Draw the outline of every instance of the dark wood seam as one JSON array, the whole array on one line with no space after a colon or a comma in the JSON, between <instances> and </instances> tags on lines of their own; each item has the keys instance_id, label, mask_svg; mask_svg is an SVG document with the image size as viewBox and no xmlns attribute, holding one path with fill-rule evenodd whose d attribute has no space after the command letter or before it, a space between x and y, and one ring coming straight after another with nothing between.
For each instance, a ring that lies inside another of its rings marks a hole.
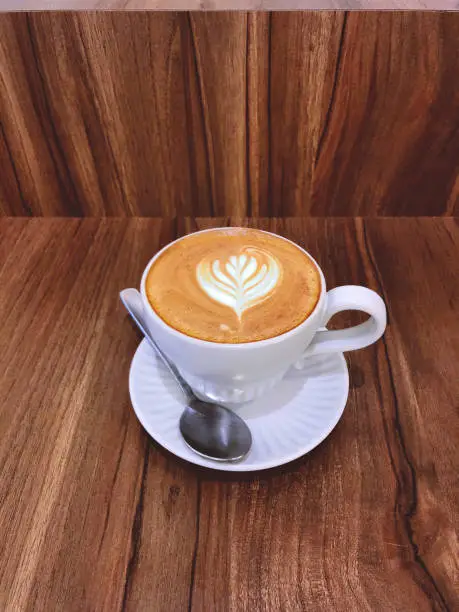
<instances>
[{"instance_id":1,"label":"dark wood seam","mask_svg":"<svg viewBox=\"0 0 459 612\"><path fill-rule=\"evenodd\" d=\"M245 87L246 87L245 104L245 115L246 125L245 138L246 152L245 150L246 158L246 174L247 206L245 214L251 217L253 208L252 203L251 184L250 180L251 176L250 169L250 120L249 105L251 101L249 90L249 60L250 38L249 34L250 26L249 27L250 19L250 14L246 14L246 64L245 68L246 72Z\"/></svg>"},{"instance_id":2,"label":"dark wood seam","mask_svg":"<svg viewBox=\"0 0 459 612\"><path fill-rule=\"evenodd\" d=\"M199 103L201 114L202 124L204 132L204 138L209 186L210 204L210 216L216 216L213 189L213 185L212 183L214 178L211 171L209 146L203 97L203 89L202 85L197 52L195 36L193 28L191 13L187 11L188 22L190 33L191 46L193 57L193 61L197 80Z\"/></svg>"},{"instance_id":3,"label":"dark wood seam","mask_svg":"<svg viewBox=\"0 0 459 612\"><path fill-rule=\"evenodd\" d=\"M33 216L32 210L23 194L18 174L12 153L8 143L2 122L0 120L0 129L5 145L10 163L12 168L16 183L20 199L27 216Z\"/></svg>"},{"instance_id":4,"label":"dark wood seam","mask_svg":"<svg viewBox=\"0 0 459 612\"><path fill-rule=\"evenodd\" d=\"M343 23L340 38L333 82L331 94L322 132L319 139L315 159L315 163L317 166L322 150L324 141L327 134L332 114L336 99L336 94L339 77L341 73L343 52L347 27L348 16L349 12L345 10L343 18Z\"/></svg>"},{"instance_id":5,"label":"dark wood seam","mask_svg":"<svg viewBox=\"0 0 459 612\"><path fill-rule=\"evenodd\" d=\"M26 14L25 18L29 35L33 58L37 72L40 81L44 104L48 114L49 122L50 127L55 140L55 144L63 165L68 183L71 189L74 201L69 216L81 216L82 212L79 202L77 190L73 181L69 167L57 133L56 127L53 120L51 109L46 93L45 81L43 76L38 57L36 42L30 20L30 15ZM51 146L47 142L47 147L49 151L56 173L57 178L62 192L66 194L67 190L61 176L58 164ZM45 136L46 142L46 131L41 116L41 112L37 108L37 114ZM34 91L32 86L31 91Z\"/></svg>"},{"instance_id":6,"label":"dark wood seam","mask_svg":"<svg viewBox=\"0 0 459 612\"><path fill-rule=\"evenodd\" d=\"M94 76L92 68L89 59L88 51L82 33L80 21L77 21L77 28L81 43L82 48L84 52L84 58L88 71L88 75L93 85L92 88L84 71L82 73L82 80L88 93L88 100L90 100L92 108L100 126L103 128L103 122L101 118L97 104L95 104L96 98L96 86L93 86L97 81ZM107 134L106 130L103 129L104 140L107 144L111 157L116 178L123 201L129 211L131 212L128 200L127 200L117 162L110 139ZM102 196L104 196L96 161L91 151L91 155L96 167L97 180L101 191ZM90 136L86 120L82 113L83 123L89 144L91 144ZM107 217L107 210L105 214Z\"/></svg>"},{"instance_id":7,"label":"dark wood seam","mask_svg":"<svg viewBox=\"0 0 459 612\"><path fill-rule=\"evenodd\" d=\"M191 569L188 611L191 612L192 608L193 600L193 593L195 580L196 570L196 565L199 545L200 525L201 499L201 482L198 478L197 483L197 488L196 511L196 533Z\"/></svg>"},{"instance_id":8,"label":"dark wood seam","mask_svg":"<svg viewBox=\"0 0 459 612\"><path fill-rule=\"evenodd\" d=\"M272 189L272 123L271 94L272 64L272 25L273 15L270 11L268 21L268 57L267 94L267 120L268 142L268 157L267 161L268 165L268 173L267 216L271 217L273 212Z\"/></svg>"},{"instance_id":9,"label":"dark wood seam","mask_svg":"<svg viewBox=\"0 0 459 612\"><path fill-rule=\"evenodd\" d=\"M193 140L193 124L192 98L190 86L193 77L188 57L188 36L191 36L187 13L182 13L177 17L181 20L179 23L182 53L184 56L182 63L182 71L184 86L185 127L186 129L186 141L188 156L190 184L191 198L191 210L187 204L186 212L188 216L193 214L193 203L200 201L198 185L198 172L196 166L196 155L194 151ZM191 60L194 66L194 57Z\"/></svg>"},{"instance_id":10,"label":"dark wood seam","mask_svg":"<svg viewBox=\"0 0 459 612\"><path fill-rule=\"evenodd\" d=\"M126 571L123 596L121 610L125 610L127 605L127 601L132 581L138 561L142 528L146 477L147 475L149 456L150 445L147 439L142 472L140 490L131 532L131 554Z\"/></svg>"},{"instance_id":11,"label":"dark wood seam","mask_svg":"<svg viewBox=\"0 0 459 612\"><path fill-rule=\"evenodd\" d=\"M99 557L102 546L107 528L111 505L110 501L112 500L114 486L116 482L123 454L126 438L127 437L128 423L126 423L122 442L119 453L115 470L113 478L111 483L106 510L103 529L97 553Z\"/></svg>"}]
</instances>

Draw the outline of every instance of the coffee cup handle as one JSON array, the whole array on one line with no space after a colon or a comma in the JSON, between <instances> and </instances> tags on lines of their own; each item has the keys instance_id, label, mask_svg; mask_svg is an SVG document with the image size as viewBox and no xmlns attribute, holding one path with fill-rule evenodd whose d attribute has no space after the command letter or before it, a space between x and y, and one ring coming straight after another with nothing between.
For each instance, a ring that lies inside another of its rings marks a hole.
<instances>
[{"instance_id":1,"label":"coffee cup handle","mask_svg":"<svg viewBox=\"0 0 459 612\"><path fill-rule=\"evenodd\" d=\"M327 292L325 312L322 323L324 327L334 315L341 311L354 310L361 311L369 314L370 318L363 323L346 329L317 331L302 357L307 357L324 353L351 351L366 347L374 343L383 335L387 320L386 307L382 299L376 292L364 287L351 285L334 288Z\"/></svg>"}]
</instances>

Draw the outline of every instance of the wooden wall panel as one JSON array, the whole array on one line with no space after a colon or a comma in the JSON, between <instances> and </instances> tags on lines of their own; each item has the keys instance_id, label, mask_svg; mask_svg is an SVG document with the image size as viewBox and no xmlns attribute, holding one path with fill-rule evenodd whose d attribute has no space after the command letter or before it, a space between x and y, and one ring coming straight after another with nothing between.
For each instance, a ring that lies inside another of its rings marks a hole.
<instances>
[{"instance_id":1,"label":"wooden wall panel","mask_svg":"<svg viewBox=\"0 0 459 612\"><path fill-rule=\"evenodd\" d=\"M342 38L347 17L343 12L332 16L328 12L302 13L279 13L273 23L271 44L270 101L270 196L274 214L279 216L309 213L315 172L315 163L321 139L321 134L327 118L327 108L333 92L333 80L338 64Z\"/></svg>"},{"instance_id":2,"label":"wooden wall panel","mask_svg":"<svg viewBox=\"0 0 459 612\"><path fill-rule=\"evenodd\" d=\"M312 212L318 214L326 202L328 214L347 215L351 208L355 214L409 215L417 212L424 215L439 215L450 212L457 201L457 190L453 193L459 167L459 80L453 76L459 69L459 15L427 13L364 13L350 13L342 43L342 56L336 75L336 84L322 149L316 167Z\"/></svg>"},{"instance_id":3,"label":"wooden wall panel","mask_svg":"<svg viewBox=\"0 0 459 612\"><path fill-rule=\"evenodd\" d=\"M3 215L129 216L250 214L256 216L453 215L459 211L459 13L326 12L231 13L116 12L0 14L0 210Z\"/></svg>"}]
</instances>

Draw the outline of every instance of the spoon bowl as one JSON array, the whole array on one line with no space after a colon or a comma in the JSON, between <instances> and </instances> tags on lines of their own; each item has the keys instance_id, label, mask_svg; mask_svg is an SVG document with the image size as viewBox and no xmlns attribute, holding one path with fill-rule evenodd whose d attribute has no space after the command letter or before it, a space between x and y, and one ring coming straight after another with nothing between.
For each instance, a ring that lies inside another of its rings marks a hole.
<instances>
[{"instance_id":1,"label":"spoon bowl","mask_svg":"<svg viewBox=\"0 0 459 612\"><path fill-rule=\"evenodd\" d=\"M221 405L204 402L198 399L194 399L188 405L183 412L180 419L180 430L185 441L190 448L202 456L209 458L209 448L212 453L212 459L216 461L238 461L245 457L252 444L251 432L244 421L234 413Z\"/></svg>"},{"instance_id":2,"label":"spoon bowl","mask_svg":"<svg viewBox=\"0 0 459 612\"><path fill-rule=\"evenodd\" d=\"M143 319L143 305L140 293L135 289L126 289L120 292L121 301L139 329L143 334L174 377L187 400L187 405L179 420L179 427L185 442L193 451L202 456L217 461L241 461L248 453L252 444L252 438L250 430L244 420L228 408L216 403L205 402L197 398L190 387L183 378L175 366L162 351L149 333Z\"/></svg>"}]
</instances>

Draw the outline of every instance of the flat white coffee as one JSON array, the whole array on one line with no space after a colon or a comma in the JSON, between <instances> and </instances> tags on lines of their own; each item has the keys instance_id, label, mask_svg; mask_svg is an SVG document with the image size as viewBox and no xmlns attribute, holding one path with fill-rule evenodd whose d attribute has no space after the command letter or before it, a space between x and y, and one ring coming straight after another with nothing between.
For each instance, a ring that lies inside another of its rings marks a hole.
<instances>
[{"instance_id":1,"label":"flat white coffee","mask_svg":"<svg viewBox=\"0 0 459 612\"><path fill-rule=\"evenodd\" d=\"M313 261L299 247L280 237L257 230L244 228L226 228L191 234L167 247L155 261L149 271L146 281L146 293L152 308L167 324L186 335L209 341L225 343L245 343L274 337L293 329L310 315L318 301L321 289L319 272Z\"/></svg>"}]
</instances>

